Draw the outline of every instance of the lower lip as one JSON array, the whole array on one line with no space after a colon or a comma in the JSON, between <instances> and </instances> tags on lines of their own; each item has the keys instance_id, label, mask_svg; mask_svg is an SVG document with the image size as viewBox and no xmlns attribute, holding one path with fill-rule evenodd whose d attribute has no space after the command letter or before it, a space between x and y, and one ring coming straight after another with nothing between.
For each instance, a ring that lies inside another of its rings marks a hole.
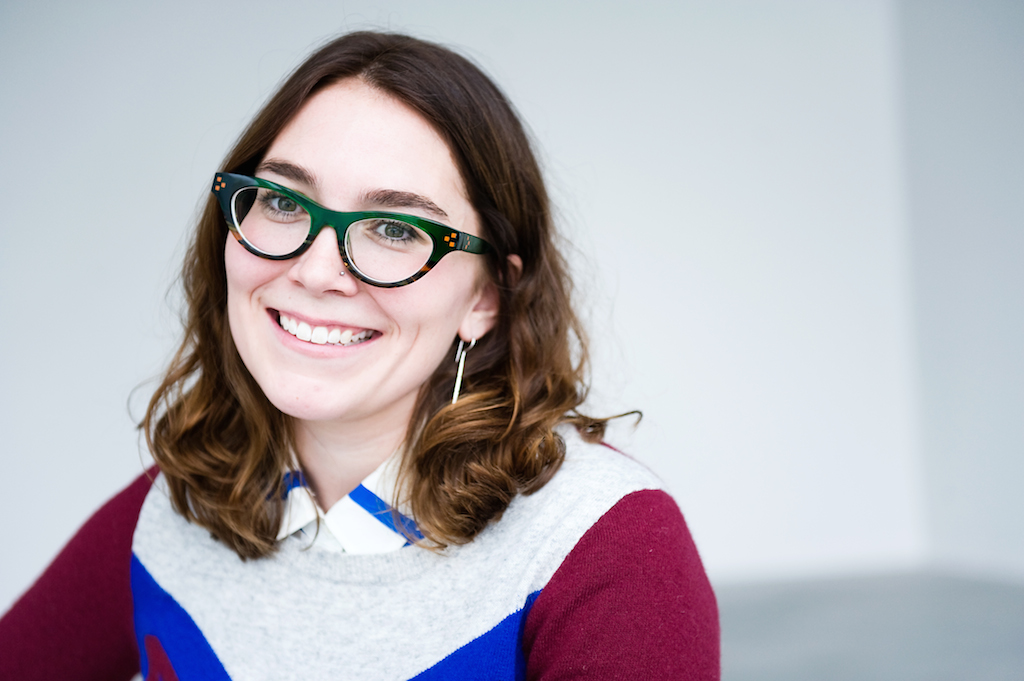
<instances>
[{"instance_id":1,"label":"lower lip","mask_svg":"<svg viewBox=\"0 0 1024 681\"><path fill-rule=\"evenodd\" d=\"M310 356L319 358L328 357L336 357L349 354L371 344L379 338L380 334L376 332L368 339L359 343L346 346L327 343L321 345L301 340L280 326L277 312L268 310L268 315L282 343L289 348Z\"/></svg>"}]
</instances>

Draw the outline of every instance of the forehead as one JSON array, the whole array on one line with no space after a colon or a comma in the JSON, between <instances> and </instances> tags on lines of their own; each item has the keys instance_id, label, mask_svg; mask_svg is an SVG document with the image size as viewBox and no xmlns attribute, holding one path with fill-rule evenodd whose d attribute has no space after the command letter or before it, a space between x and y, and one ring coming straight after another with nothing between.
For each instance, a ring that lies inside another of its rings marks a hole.
<instances>
[{"instance_id":1,"label":"forehead","mask_svg":"<svg viewBox=\"0 0 1024 681\"><path fill-rule=\"evenodd\" d=\"M404 103L358 79L347 79L323 89L308 100L272 143L264 160L281 160L300 166L309 172L316 186L298 188L316 193L314 197L326 202L351 201L354 196L382 189L411 192L428 197L448 212L460 203L468 204L464 184L447 145L430 123Z\"/></svg>"}]
</instances>

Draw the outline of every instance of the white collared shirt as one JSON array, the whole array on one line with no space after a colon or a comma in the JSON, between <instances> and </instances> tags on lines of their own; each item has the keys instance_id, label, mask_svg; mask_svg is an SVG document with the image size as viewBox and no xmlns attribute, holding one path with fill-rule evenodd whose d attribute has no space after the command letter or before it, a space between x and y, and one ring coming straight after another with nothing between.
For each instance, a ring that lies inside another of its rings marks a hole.
<instances>
[{"instance_id":1,"label":"white collared shirt","mask_svg":"<svg viewBox=\"0 0 1024 681\"><path fill-rule=\"evenodd\" d=\"M357 554L377 554L395 551L409 544L408 538L396 526L396 522L405 526L407 532L416 538L420 536L413 520L393 509L393 500L397 457L391 457L370 474L353 490L324 512L315 501L300 472L291 470L286 476L290 488L286 492L284 511L278 541L293 538L329 551Z\"/></svg>"}]
</instances>

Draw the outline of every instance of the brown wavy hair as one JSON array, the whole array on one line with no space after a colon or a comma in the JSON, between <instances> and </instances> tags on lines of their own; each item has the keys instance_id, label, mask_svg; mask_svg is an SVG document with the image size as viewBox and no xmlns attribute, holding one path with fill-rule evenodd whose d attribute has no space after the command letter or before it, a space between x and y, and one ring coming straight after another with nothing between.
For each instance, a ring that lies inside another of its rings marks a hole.
<instances>
[{"instance_id":1,"label":"brown wavy hair","mask_svg":"<svg viewBox=\"0 0 1024 681\"><path fill-rule=\"evenodd\" d=\"M444 361L422 387L407 433L399 488L428 542L436 546L469 542L491 521L498 519L516 494L531 494L548 482L564 460L564 443L553 428L568 420L592 441L603 435L604 420L581 416L576 410L585 398L586 339L570 302L571 283L556 238L548 196L527 135L507 98L474 64L444 47L403 35L358 32L330 41L300 65L265 105L232 148L220 170L252 175L276 136L314 93L343 79L356 78L406 104L428 121L447 143L493 253L486 258L488 275L499 291L499 321L467 357L462 393L457 405L450 404L456 364ZM212 195L207 201L184 263L182 277L186 304L184 338L150 404L141 425L152 453L166 478L175 509L190 521L201 525L245 559L273 553L282 514L282 471L290 464L293 436L290 419L272 406L240 360L228 326L224 246L229 231ZM509 263L511 253L521 258L521 270Z\"/></svg>"}]
</instances>

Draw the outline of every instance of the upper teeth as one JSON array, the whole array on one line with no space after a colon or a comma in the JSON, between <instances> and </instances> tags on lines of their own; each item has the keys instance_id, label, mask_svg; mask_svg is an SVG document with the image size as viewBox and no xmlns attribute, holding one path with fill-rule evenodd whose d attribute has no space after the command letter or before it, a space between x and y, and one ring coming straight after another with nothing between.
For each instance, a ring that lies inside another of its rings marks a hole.
<instances>
[{"instance_id":1,"label":"upper teeth","mask_svg":"<svg viewBox=\"0 0 1024 681\"><path fill-rule=\"evenodd\" d=\"M323 326L312 327L308 323L298 321L283 314L279 314L279 325L298 339L316 344L332 344L346 346L355 344L366 340L372 336L373 330L366 329L355 333L350 329L330 328Z\"/></svg>"}]
</instances>

